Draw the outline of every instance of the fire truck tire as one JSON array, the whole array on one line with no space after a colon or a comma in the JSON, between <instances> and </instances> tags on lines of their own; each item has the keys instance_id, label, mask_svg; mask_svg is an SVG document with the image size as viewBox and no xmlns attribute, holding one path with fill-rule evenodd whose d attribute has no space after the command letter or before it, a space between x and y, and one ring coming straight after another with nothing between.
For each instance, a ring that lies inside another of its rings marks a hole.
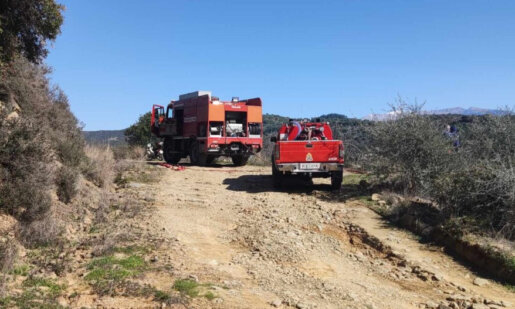
<instances>
[{"instance_id":1,"label":"fire truck tire","mask_svg":"<svg viewBox=\"0 0 515 309\"><path fill-rule=\"evenodd\" d=\"M250 156L242 155L231 156L234 165L237 166L243 166L247 164L249 157Z\"/></svg>"},{"instance_id":2,"label":"fire truck tire","mask_svg":"<svg viewBox=\"0 0 515 309\"><path fill-rule=\"evenodd\" d=\"M174 146L175 142L171 139L165 139L164 143L163 144L163 156L165 161L170 164L177 164L181 159L181 154L173 151L175 151L175 147Z\"/></svg>"},{"instance_id":3,"label":"fire truck tire","mask_svg":"<svg viewBox=\"0 0 515 309\"><path fill-rule=\"evenodd\" d=\"M343 177L343 171L336 171L331 173L331 188L334 190L340 190L342 185Z\"/></svg>"},{"instance_id":4,"label":"fire truck tire","mask_svg":"<svg viewBox=\"0 0 515 309\"><path fill-rule=\"evenodd\" d=\"M201 159L198 142L192 142L191 145L189 155L191 164L195 165L199 165L201 163Z\"/></svg>"},{"instance_id":5,"label":"fire truck tire","mask_svg":"<svg viewBox=\"0 0 515 309\"><path fill-rule=\"evenodd\" d=\"M208 155L206 159L206 165L211 165L215 159L217 157L210 155Z\"/></svg>"}]
</instances>

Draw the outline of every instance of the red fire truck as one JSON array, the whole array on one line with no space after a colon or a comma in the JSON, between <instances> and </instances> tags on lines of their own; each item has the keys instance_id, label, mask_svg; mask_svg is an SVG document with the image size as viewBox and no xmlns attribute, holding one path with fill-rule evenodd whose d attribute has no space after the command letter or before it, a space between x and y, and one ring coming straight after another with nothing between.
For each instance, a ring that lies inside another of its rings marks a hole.
<instances>
[{"instance_id":1,"label":"red fire truck","mask_svg":"<svg viewBox=\"0 0 515 309\"><path fill-rule=\"evenodd\" d=\"M274 186L280 187L284 179L289 176L304 177L310 179L316 177L331 177L331 185L333 189L337 189L341 188L343 175L344 150L342 141L333 139L333 135L329 123L304 121L296 121L290 120L288 124L283 124L279 130L278 135L271 138L271 142L275 143L272 158L272 171L274 182Z\"/></svg>"},{"instance_id":2,"label":"red fire truck","mask_svg":"<svg viewBox=\"0 0 515 309\"><path fill-rule=\"evenodd\" d=\"M210 91L197 91L179 96L179 100L171 102L166 108L159 105L153 105L151 120L151 130L153 134L164 139L163 154L165 161L171 164L176 164L183 158L189 156L192 164L200 165L209 164L218 156L231 156L233 163L237 166L245 165L251 155L262 150L262 103L260 98L241 100L234 96L231 101L221 101L218 97L212 96Z\"/></svg>"}]
</instances>

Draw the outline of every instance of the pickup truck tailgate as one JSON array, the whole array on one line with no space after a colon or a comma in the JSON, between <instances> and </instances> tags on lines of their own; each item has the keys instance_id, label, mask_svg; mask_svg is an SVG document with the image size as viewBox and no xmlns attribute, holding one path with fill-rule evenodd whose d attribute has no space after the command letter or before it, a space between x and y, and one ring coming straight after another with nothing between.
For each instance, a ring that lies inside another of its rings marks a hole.
<instances>
[{"instance_id":1,"label":"pickup truck tailgate","mask_svg":"<svg viewBox=\"0 0 515 309\"><path fill-rule=\"evenodd\" d=\"M338 140L322 140L320 141L282 141L278 143L280 150L280 157L277 163L290 163L313 162L339 162L339 147L342 142Z\"/></svg>"}]
</instances>

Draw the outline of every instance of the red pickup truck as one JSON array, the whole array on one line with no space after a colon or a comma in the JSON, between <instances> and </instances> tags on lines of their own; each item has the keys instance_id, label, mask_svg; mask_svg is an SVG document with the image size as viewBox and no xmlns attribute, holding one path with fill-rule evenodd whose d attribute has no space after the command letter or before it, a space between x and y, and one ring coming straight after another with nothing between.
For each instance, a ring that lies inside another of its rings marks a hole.
<instances>
[{"instance_id":1,"label":"red pickup truck","mask_svg":"<svg viewBox=\"0 0 515 309\"><path fill-rule=\"evenodd\" d=\"M271 142L275 143L272 158L272 171L274 182L274 186L281 187L284 179L289 176L306 177L310 179L316 177L331 177L331 188L340 190L343 176L344 149L342 141L333 139L333 135L329 123L300 121L289 121L289 124L283 124L279 130L278 135L271 138Z\"/></svg>"}]
</instances>

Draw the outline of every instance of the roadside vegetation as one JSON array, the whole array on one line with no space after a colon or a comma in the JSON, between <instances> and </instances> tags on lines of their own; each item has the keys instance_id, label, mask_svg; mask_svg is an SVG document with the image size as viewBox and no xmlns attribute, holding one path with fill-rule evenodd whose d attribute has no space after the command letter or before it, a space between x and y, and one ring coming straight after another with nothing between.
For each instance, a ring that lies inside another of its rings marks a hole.
<instances>
[{"instance_id":1,"label":"roadside vegetation","mask_svg":"<svg viewBox=\"0 0 515 309\"><path fill-rule=\"evenodd\" d=\"M401 103L393 109L395 117L389 120L375 123L364 130L368 140L359 150L364 156L356 162L370 173L372 182L394 192L426 199L433 202L444 222L460 222L462 234L468 231L506 239L511 241L515 240L515 171L513 163L515 162L515 116L508 109L504 115L494 116L458 117L453 118L429 116L421 113L421 106ZM459 131L459 146L444 133L447 125L455 125Z\"/></svg>"},{"instance_id":2,"label":"roadside vegetation","mask_svg":"<svg viewBox=\"0 0 515 309\"><path fill-rule=\"evenodd\" d=\"M148 266L148 251L134 248L134 242L140 239L143 243L148 239L142 234L140 221L148 202L127 192L127 198L115 193L122 188L114 183L120 181L127 183L152 179L158 176L154 170L141 173L144 168L125 159L142 158L142 148L114 149L107 145L90 146L85 144L81 125L70 109L68 100L64 92L50 81L51 68L43 63L48 51L46 47L60 32L63 6L52 0L3 1L0 5L1 16L0 33L0 308L68 308L81 299L84 290L113 294L112 287L121 288L127 296L147 296L159 303L173 302L171 283L168 291L161 291L149 285L140 284L136 280L145 272L154 269ZM136 222L128 226L127 219Z\"/></svg>"},{"instance_id":3,"label":"roadside vegetation","mask_svg":"<svg viewBox=\"0 0 515 309\"><path fill-rule=\"evenodd\" d=\"M498 279L513 284L515 277L515 188L515 116L509 108L501 115L470 116L452 115L427 115L422 112L422 105L412 104L399 100L398 104L392 107L392 117L384 121L365 122L355 128L359 136L347 151L357 152L347 158L347 165L363 171L364 175L345 176L343 190L334 197L341 199L356 198L393 222L411 230L429 241L433 241L444 246L450 251ZM447 126L455 126L458 130L458 136L450 136L446 132Z\"/></svg>"}]
</instances>

